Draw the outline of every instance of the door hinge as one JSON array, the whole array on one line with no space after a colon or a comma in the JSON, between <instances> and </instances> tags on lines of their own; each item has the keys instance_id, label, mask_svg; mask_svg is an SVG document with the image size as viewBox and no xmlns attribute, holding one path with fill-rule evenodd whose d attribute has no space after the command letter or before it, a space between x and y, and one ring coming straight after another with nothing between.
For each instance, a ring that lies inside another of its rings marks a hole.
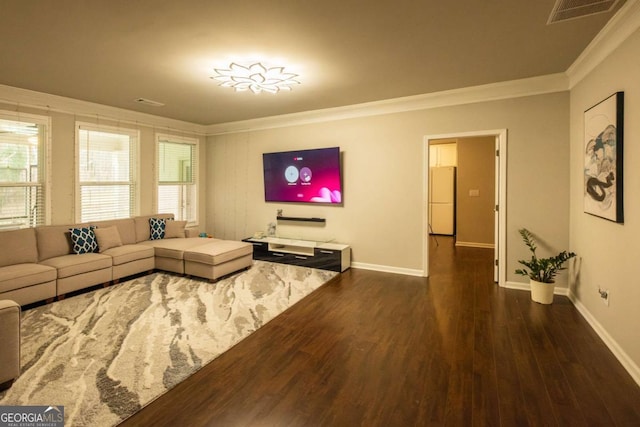
<instances>
[{"instance_id":1,"label":"door hinge","mask_svg":"<svg viewBox=\"0 0 640 427\"><path fill-rule=\"evenodd\" d=\"M498 259L495 259L495 265L496 267L500 264L498 264Z\"/></svg>"},{"instance_id":2,"label":"door hinge","mask_svg":"<svg viewBox=\"0 0 640 427\"><path fill-rule=\"evenodd\" d=\"M500 151L498 148L496 151L496 157L499 157L500 153Z\"/></svg>"},{"instance_id":3,"label":"door hinge","mask_svg":"<svg viewBox=\"0 0 640 427\"><path fill-rule=\"evenodd\" d=\"M499 210L499 205L495 205L495 211L498 212Z\"/></svg>"}]
</instances>

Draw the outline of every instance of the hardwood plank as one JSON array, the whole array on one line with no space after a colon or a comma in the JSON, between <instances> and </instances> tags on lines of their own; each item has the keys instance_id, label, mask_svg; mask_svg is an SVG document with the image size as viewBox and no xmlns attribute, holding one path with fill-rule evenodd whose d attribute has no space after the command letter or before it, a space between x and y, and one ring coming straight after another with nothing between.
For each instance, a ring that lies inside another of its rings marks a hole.
<instances>
[{"instance_id":1,"label":"hardwood plank","mask_svg":"<svg viewBox=\"0 0 640 427\"><path fill-rule=\"evenodd\" d=\"M510 336L514 352L513 356L517 367L522 398L525 403L524 409L530 426L547 425L559 425L554 413L552 403L545 386L544 380L535 357L535 348L530 339L527 324L529 320L522 311L520 304L534 306L526 292L519 292L507 305L509 312L508 332Z\"/></svg>"},{"instance_id":2,"label":"hardwood plank","mask_svg":"<svg viewBox=\"0 0 640 427\"><path fill-rule=\"evenodd\" d=\"M576 341L565 331L563 317L567 314L575 310L569 301L562 299L555 304L553 311L553 322L545 328L548 337L562 366L564 375L571 386L581 413L586 413L590 414L589 424L596 425L616 425L615 421L609 414L607 407L599 393L597 385L592 382L588 373L575 352Z\"/></svg>"},{"instance_id":3,"label":"hardwood plank","mask_svg":"<svg viewBox=\"0 0 640 427\"><path fill-rule=\"evenodd\" d=\"M588 392L589 388L585 389L576 388L579 392L579 400L584 401L594 400L598 398L602 400L609 416L614 420L613 425L625 426L630 425L640 425L637 421L640 417L640 389L615 357L596 333L568 302L562 306L565 310L556 310L557 320L565 323L564 332L577 360L573 362L572 369L578 369L583 370L588 379L593 385L590 389L595 391L596 395ZM589 417L597 418L605 415L596 409L600 405L589 408ZM616 387L626 391L622 393L612 392Z\"/></svg>"},{"instance_id":4,"label":"hardwood plank","mask_svg":"<svg viewBox=\"0 0 640 427\"><path fill-rule=\"evenodd\" d=\"M519 300L531 346L531 352L541 376L542 382L538 385L546 390L554 417L560 425L570 425L574 423L580 425L586 424L583 414L580 410L571 386L566 380L562 366L559 362L556 350L546 335L545 328L552 327L553 319L551 315L556 307L552 305L531 304L529 301Z\"/></svg>"},{"instance_id":5,"label":"hardwood plank","mask_svg":"<svg viewBox=\"0 0 640 427\"><path fill-rule=\"evenodd\" d=\"M507 304L509 294L517 291L506 290L498 293L492 302L491 311L493 315L493 340L499 401L500 424L507 426L530 426L525 410L526 406L518 373L518 364L514 357L514 348L509 331L509 312Z\"/></svg>"},{"instance_id":6,"label":"hardwood plank","mask_svg":"<svg viewBox=\"0 0 640 427\"><path fill-rule=\"evenodd\" d=\"M498 288L492 281L491 250L455 247L452 239L437 237L440 245L432 251L432 275L429 279L354 269L348 270L276 318L126 421L122 426L206 426L365 426L496 425L504 426L640 425L640 389L567 299L557 296L552 306L542 306L532 302L528 292Z\"/></svg>"}]
</instances>

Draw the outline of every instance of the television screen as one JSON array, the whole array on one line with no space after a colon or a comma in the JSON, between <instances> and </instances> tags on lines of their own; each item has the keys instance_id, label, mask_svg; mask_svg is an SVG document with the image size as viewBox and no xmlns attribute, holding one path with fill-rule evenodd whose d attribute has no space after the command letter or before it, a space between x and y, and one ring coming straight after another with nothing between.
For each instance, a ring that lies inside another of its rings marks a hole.
<instances>
[{"instance_id":1,"label":"television screen","mask_svg":"<svg viewBox=\"0 0 640 427\"><path fill-rule=\"evenodd\" d=\"M342 196L340 158L340 151L339 147L282 152L263 153L263 161L265 196L265 202L292 202L342 204Z\"/></svg>"}]
</instances>

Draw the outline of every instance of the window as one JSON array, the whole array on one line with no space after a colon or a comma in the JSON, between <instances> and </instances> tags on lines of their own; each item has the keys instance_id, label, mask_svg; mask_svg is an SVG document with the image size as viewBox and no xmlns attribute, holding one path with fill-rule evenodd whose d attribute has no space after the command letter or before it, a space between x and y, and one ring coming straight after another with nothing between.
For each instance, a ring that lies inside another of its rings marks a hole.
<instances>
[{"instance_id":1,"label":"window","mask_svg":"<svg viewBox=\"0 0 640 427\"><path fill-rule=\"evenodd\" d=\"M0 115L0 229L7 229L31 227L46 224L47 218L45 159L48 124L48 118L23 114L4 113Z\"/></svg>"},{"instance_id":2,"label":"window","mask_svg":"<svg viewBox=\"0 0 640 427\"><path fill-rule=\"evenodd\" d=\"M157 209L158 213L173 213L177 220L186 220L189 225L197 225L197 139L189 138L182 138L166 135L157 135L158 167L158 186Z\"/></svg>"},{"instance_id":3,"label":"window","mask_svg":"<svg viewBox=\"0 0 640 427\"><path fill-rule=\"evenodd\" d=\"M84 222L132 217L137 214L137 158L138 132L83 124L79 124L77 135L77 179L78 185L76 203L76 214L78 222Z\"/></svg>"}]
</instances>

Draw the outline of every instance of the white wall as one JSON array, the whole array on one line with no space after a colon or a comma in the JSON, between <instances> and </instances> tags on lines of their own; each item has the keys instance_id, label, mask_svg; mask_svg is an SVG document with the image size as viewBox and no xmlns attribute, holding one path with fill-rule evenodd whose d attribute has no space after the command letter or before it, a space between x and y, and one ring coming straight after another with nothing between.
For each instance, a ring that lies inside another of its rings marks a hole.
<instances>
[{"instance_id":1,"label":"white wall","mask_svg":"<svg viewBox=\"0 0 640 427\"><path fill-rule=\"evenodd\" d=\"M640 245L640 167L640 100L640 30L636 32L571 90L570 102L571 166L570 246L580 257L579 277L571 290L577 299L577 303L605 339L611 340L610 345L620 350L619 356L640 383L640 334L637 329L640 322ZM583 161L584 140L583 119L584 111L617 91L625 91L624 138L624 226L583 213ZM605 306L599 296L598 286L610 292L610 306Z\"/></svg>"},{"instance_id":2,"label":"white wall","mask_svg":"<svg viewBox=\"0 0 640 427\"><path fill-rule=\"evenodd\" d=\"M352 246L353 261L367 267L387 269L420 274L423 268L422 244L424 201L423 182L424 136L507 128L508 134L507 280L523 280L514 274L517 258L528 255L517 234L517 229L526 226L546 237L553 248L564 249L568 248L568 165L569 159L568 92L550 94L350 119L209 137L208 158L207 231L223 238L240 239L251 235L255 230L265 230L268 223L275 220L277 209L282 208L287 215L327 217L326 227L298 226L279 230L290 237L334 239ZM344 207L339 207L265 203L263 195L262 152L340 145L343 155Z\"/></svg>"}]
</instances>

